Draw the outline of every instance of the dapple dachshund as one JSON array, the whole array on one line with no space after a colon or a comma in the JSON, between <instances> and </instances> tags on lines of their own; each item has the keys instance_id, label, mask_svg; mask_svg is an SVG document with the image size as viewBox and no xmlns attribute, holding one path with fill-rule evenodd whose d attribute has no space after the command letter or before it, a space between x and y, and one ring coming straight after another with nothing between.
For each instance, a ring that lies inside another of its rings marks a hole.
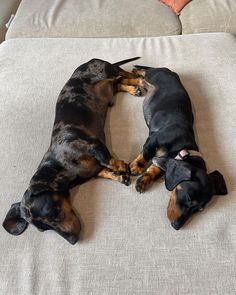
<instances>
[{"instance_id":1,"label":"dapple dachshund","mask_svg":"<svg viewBox=\"0 0 236 295\"><path fill-rule=\"evenodd\" d=\"M132 86L124 86L118 82L120 77L135 78L134 74L127 72L120 68L121 65L139 58L137 57L112 64L98 59L93 59L77 68L60 93L56 105L56 112L50 147L44 156L36 172L33 176L21 202L12 205L3 223L4 228L13 235L19 235L25 231L30 222L41 231L52 229L72 244L78 241L81 228L80 221L72 209L69 200L69 190L74 186L82 183L95 176L111 179L129 185L129 166L121 160L114 159L111 155L105 144L104 124L108 107L113 104L114 95L120 91L127 91L135 95L139 89Z\"/></svg>"},{"instance_id":2,"label":"dapple dachshund","mask_svg":"<svg viewBox=\"0 0 236 295\"><path fill-rule=\"evenodd\" d=\"M150 183L158 178L161 174L165 173L164 177L166 187L171 193L167 214L172 226L177 230L181 228L188 218L194 213L201 210L211 199L214 194L223 195L227 194L227 189L223 176L217 171L207 174L205 161L199 151L195 138L193 128L193 116L191 102L188 94L181 82L177 74L166 68L153 68L136 66L135 73L141 76L137 79L124 79L121 83L142 87L146 93L143 105L143 110L146 123L149 129L149 135L143 147L142 151L134 161L130 164L131 174L136 175L142 174L137 178L136 185L136 190L140 193L144 191ZM151 164L148 168L148 162L152 160Z\"/></svg>"}]
</instances>

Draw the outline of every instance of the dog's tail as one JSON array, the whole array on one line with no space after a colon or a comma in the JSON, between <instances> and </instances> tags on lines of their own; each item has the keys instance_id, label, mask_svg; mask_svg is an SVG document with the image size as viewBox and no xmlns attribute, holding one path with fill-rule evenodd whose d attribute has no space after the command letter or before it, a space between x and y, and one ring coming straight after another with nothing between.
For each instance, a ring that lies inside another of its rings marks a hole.
<instances>
[{"instance_id":1,"label":"dog's tail","mask_svg":"<svg viewBox=\"0 0 236 295\"><path fill-rule=\"evenodd\" d=\"M138 59L142 57L135 57L133 58L132 58L120 61L113 64L115 66L121 66L122 65L130 62Z\"/></svg>"},{"instance_id":2,"label":"dog's tail","mask_svg":"<svg viewBox=\"0 0 236 295\"><path fill-rule=\"evenodd\" d=\"M134 65L134 68L138 70L147 70L151 69L151 67L139 65Z\"/></svg>"}]
</instances>

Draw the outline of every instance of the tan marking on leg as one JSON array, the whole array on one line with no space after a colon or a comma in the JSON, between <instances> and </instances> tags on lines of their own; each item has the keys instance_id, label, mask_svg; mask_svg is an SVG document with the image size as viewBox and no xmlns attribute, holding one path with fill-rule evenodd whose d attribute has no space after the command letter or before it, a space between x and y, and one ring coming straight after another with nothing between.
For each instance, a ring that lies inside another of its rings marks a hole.
<instances>
[{"instance_id":1,"label":"tan marking on leg","mask_svg":"<svg viewBox=\"0 0 236 295\"><path fill-rule=\"evenodd\" d=\"M106 168L105 168L99 172L98 176L106 179L110 179L116 181L117 181L126 185L129 185L130 183L130 176L127 174L120 175L116 175L110 170Z\"/></svg>"},{"instance_id":2,"label":"tan marking on leg","mask_svg":"<svg viewBox=\"0 0 236 295\"><path fill-rule=\"evenodd\" d=\"M118 91L127 92L131 94L131 95L138 96L143 96L146 94L146 90L144 88L145 83L143 78L139 78L129 79L123 78L118 85Z\"/></svg>"},{"instance_id":3,"label":"tan marking on leg","mask_svg":"<svg viewBox=\"0 0 236 295\"><path fill-rule=\"evenodd\" d=\"M141 96L142 92L139 88L140 87L134 86L133 86L122 84L118 84L117 87L117 92L127 92L132 95L135 96Z\"/></svg>"},{"instance_id":4,"label":"tan marking on leg","mask_svg":"<svg viewBox=\"0 0 236 295\"><path fill-rule=\"evenodd\" d=\"M161 172L161 169L158 167L154 165L151 165L146 171L144 174L139 177L138 178L136 182L136 190L141 193L145 191L150 184L157 179Z\"/></svg>"},{"instance_id":5,"label":"tan marking on leg","mask_svg":"<svg viewBox=\"0 0 236 295\"><path fill-rule=\"evenodd\" d=\"M120 160L112 158L109 162L109 165L107 167L112 170L112 172L119 174L123 173L127 173L129 172L129 168L128 164L127 164L122 160Z\"/></svg>"},{"instance_id":6,"label":"tan marking on leg","mask_svg":"<svg viewBox=\"0 0 236 295\"><path fill-rule=\"evenodd\" d=\"M154 165L151 165L147 170L146 172L150 177L151 180L155 180L161 173L161 169L158 167Z\"/></svg>"},{"instance_id":7,"label":"tan marking on leg","mask_svg":"<svg viewBox=\"0 0 236 295\"><path fill-rule=\"evenodd\" d=\"M171 193L171 194L167 210L167 215L169 220L172 222L179 219L182 213L180 209L176 206L176 189L174 189Z\"/></svg>"},{"instance_id":8,"label":"tan marking on leg","mask_svg":"<svg viewBox=\"0 0 236 295\"><path fill-rule=\"evenodd\" d=\"M131 174L134 175L138 175L143 173L146 169L147 161L144 159L143 154L144 153L140 153L135 160L132 161L130 165Z\"/></svg>"},{"instance_id":9,"label":"tan marking on leg","mask_svg":"<svg viewBox=\"0 0 236 295\"><path fill-rule=\"evenodd\" d=\"M144 79L139 77L140 78L130 79L125 79L125 78L121 80L121 84L131 85L133 86L137 86L144 87L145 84Z\"/></svg>"},{"instance_id":10,"label":"tan marking on leg","mask_svg":"<svg viewBox=\"0 0 236 295\"><path fill-rule=\"evenodd\" d=\"M120 175L114 175L112 171L106 168L105 168L98 173L98 177L104 178L106 179L110 179L116 181L120 181L119 179Z\"/></svg>"}]
</instances>

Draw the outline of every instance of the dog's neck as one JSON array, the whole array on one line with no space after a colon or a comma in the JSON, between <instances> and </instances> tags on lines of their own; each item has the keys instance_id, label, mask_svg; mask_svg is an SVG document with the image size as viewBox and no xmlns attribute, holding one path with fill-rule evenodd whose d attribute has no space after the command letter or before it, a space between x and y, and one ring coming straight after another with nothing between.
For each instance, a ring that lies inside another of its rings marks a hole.
<instances>
[{"instance_id":1,"label":"dog's neck","mask_svg":"<svg viewBox=\"0 0 236 295\"><path fill-rule=\"evenodd\" d=\"M53 165L48 164L46 165L40 165L32 178L30 182L30 188L37 191L37 189L51 191L56 192L63 191L68 191L69 187L68 185L68 181L64 175L63 174L60 167L53 167Z\"/></svg>"},{"instance_id":2,"label":"dog's neck","mask_svg":"<svg viewBox=\"0 0 236 295\"><path fill-rule=\"evenodd\" d=\"M195 150L192 150L184 149L180 151L175 158L175 160L182 160L186 161L192 165L202 169L206 170L206 165L204 160L203 157L199 151Z\"/></svg>"},{"instance_id":3,"label":"dog's neck","mask_svg":"<svg viewBox=\"0 0 236 295\"><path fill-rule=\"evenodd\" d=\"M183 160L184 158L189 156L191 157L195 156L193 157L198 157L203 158L200 152L196 150L182 149L177 155L175 158L177 160Z\"/></svg>"}]
</instances>

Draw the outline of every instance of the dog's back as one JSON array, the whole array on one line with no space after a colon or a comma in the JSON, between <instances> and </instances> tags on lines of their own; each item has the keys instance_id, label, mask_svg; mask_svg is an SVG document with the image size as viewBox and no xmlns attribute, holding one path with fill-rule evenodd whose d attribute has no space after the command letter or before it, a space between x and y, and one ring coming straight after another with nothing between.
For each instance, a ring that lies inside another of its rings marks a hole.
<instances>
[{"instance_id":1,"label":"dog's back","mask_svg":"<svg viewBox=\"0 0 236 295\"><path fill-rule=\"evenodd\" d=\"M190 99L177 74L166 68L151 68L146 70L145 79L148 92L143 105L144 114L146 122L149 128L150 135L157 145L157 148L165 148L169 154L173 154L184 147L190 149L198 150L194 137L193 126L193 117Z\"/></svg>"}]
</instances>

